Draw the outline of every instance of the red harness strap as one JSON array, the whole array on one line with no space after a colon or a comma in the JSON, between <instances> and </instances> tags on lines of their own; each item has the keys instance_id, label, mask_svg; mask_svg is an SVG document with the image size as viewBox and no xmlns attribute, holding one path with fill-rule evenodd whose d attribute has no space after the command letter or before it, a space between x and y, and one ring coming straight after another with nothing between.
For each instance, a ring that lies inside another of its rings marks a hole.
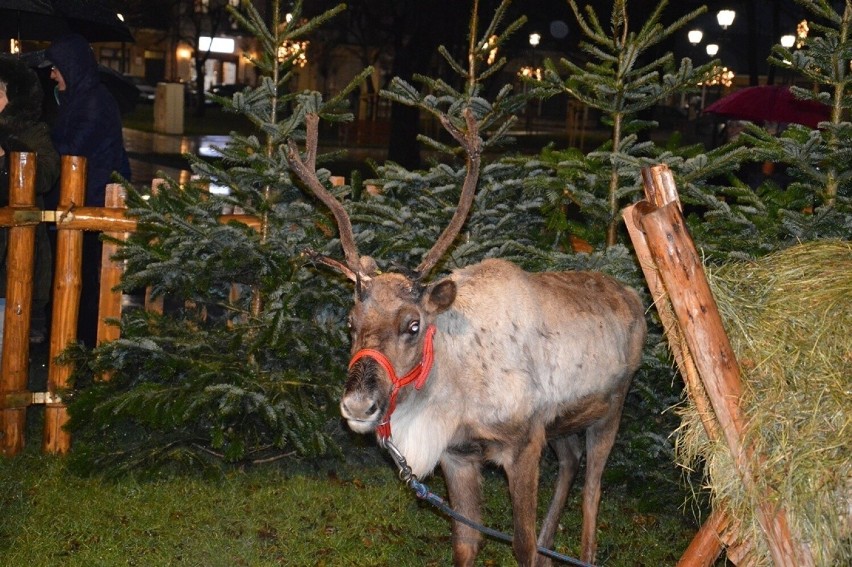
<instances>
[{"instance_id":1,"label":"red harness strap","mask_svg":"<svg viewBox=\"0 0 852 567\"><path fill-rule=\"evenodd\" d=\"M349 369L360 359L366 357L373 358L387 373L392 383L392 389L388 407L381 421L377 427L377 434L380 439L387 439L391 436L390 419L396 405L396 400L400 389L412 382L417 390L422 388L431 370L434 360L433 339L436 329L434 325L430 325L426 330L421 361L412 368L408 373L401 377L397 377L392 364L384 354L374 349L362 349L355 353L349 363Z\"/></svg>"}]
</instances>

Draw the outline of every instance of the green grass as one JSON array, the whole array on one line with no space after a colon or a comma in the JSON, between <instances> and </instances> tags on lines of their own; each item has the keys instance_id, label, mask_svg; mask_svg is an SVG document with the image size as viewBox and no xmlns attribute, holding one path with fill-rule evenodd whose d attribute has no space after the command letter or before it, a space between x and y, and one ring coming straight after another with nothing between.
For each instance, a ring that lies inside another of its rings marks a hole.
<instances>
[{"instance_id":1,"label":"green grass","mask_svg":"<svg viewBox=\"0 0 852 567\"><path fill-rule=\"evenodd\" d=\"M391 464L350 465L340 461L278 466L231 472L216 478L184 476L145 480L126 477L119 480L79 477L68 471L64 458L45 456L31 450L16 458L0 458L0 566L186 566L368 566L447 565L451 563L450 521L418 499L399 481ZM648 487L637 489L610 482L605 488L599 522L599 564L612 567L673 565L687 546L698 525L679 508L684 495ZM511 511L502 474L489 469L484 485L485 498L484 519L490 526L507 532L511 530ZM577 557L580 524L579 491L575 487L564 514L555 549ZM480 556L479 565L513 565L510 546L489 540ZM433 491L443 496L445 488L439 476L427 480ZM550 484L553 468L546 463L542 486ZM550 495L542 492L543 503Z\"/></svg>"}]
</instances>

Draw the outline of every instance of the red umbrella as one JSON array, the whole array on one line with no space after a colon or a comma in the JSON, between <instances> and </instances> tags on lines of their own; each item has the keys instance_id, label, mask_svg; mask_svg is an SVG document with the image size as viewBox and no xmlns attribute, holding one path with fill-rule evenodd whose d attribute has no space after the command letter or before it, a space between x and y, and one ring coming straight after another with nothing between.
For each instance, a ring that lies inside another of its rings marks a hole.
<instances>
[{"instance_id":1,"label":"red umbrella","mask_svg":"<svg viewBox=\"0 0 852 567\"><path fill-rule=\"evenodd\" d=\"M826 121L830 119L830 108L818 102L798 99L792 94L787 86L777 85L764 85L744 88L722 98L705 108L703 112L710 112L734 119L771 122L794 123L817 128L819 121Z\"/></svg>"}]
</instances>

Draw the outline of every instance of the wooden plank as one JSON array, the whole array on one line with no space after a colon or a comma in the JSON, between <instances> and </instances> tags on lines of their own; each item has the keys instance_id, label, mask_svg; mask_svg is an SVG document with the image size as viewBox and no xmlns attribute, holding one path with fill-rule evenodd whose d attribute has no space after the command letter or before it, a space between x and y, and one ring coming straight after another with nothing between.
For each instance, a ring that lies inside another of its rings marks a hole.
<instances>
[{"instance_id":1,"label":"wooden plank","mask_svg":"<svg viewBox=\"0 0 852 567\"><path fill-rule=\"evenodd\" d=\"M63 229L102 232L121 232L132 231L136 229L136 220L126 217L124 211L109 207L87 207L78 205L64 207L56 212L55 222L58 229Z\"/></svg>"}]
</instances>

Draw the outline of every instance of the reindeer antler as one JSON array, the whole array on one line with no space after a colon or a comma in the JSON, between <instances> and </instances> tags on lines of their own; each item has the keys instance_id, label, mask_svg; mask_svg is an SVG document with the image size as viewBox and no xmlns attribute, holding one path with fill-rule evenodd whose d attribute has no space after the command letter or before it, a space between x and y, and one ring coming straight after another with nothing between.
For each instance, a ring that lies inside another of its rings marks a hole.
<instances>
[{"instance_id":1,"label":"reindeer antler","mask_svg":"<svg viewBox=\"0 0 852 567\"><path fill-rule=\"evenodd\" d=\"M354 238L351 221L343 206L322 184L319 180L316 173L316 156L318 143L319 115L315 113L309 113L305 115L306 133L306 148L304 161L294 141L290 140L288 144L287 156L292 169L303 183L327 206L332 213L338 226L342 246L348 271L340 264L323 262L327 265L335 267L344 273L349 278L355 280L354 275L361 271L360 258Z\"/></svg>"},{"instance_id":2,"label":"reindeer antler","mask_svg":"<svg viewBox=\"0 0 852 567\"><path fill-rule=\"evenodd\" d=\"M307 257L312 261L332 268L342 273L349 279L356 282L358 278L358 273L352 271L347 265L334 259L320 253L312 248L307 248L303 250L302 255Z\"/></svg>"},{"instance_id":3,"label":"reindeer antler","mask_svg":"<svg viewBox=\"0 0 852 567\"><path fill-rule=\"evenodd\" d=\"M464 111L464 116L467 128L463 131L456 127L447 116L442 115L440 119L444 127L462 146L466 153L467 170L462 189L459 204L450 222L438 239L415 270L419 279L427 275L434 267L438 261L449 248L460 232L466 220L473 203L476 188L479 180L482 148L483 144L479 132L478 124L471 108L467 106Z\"/></svg>"}]
</instances>

